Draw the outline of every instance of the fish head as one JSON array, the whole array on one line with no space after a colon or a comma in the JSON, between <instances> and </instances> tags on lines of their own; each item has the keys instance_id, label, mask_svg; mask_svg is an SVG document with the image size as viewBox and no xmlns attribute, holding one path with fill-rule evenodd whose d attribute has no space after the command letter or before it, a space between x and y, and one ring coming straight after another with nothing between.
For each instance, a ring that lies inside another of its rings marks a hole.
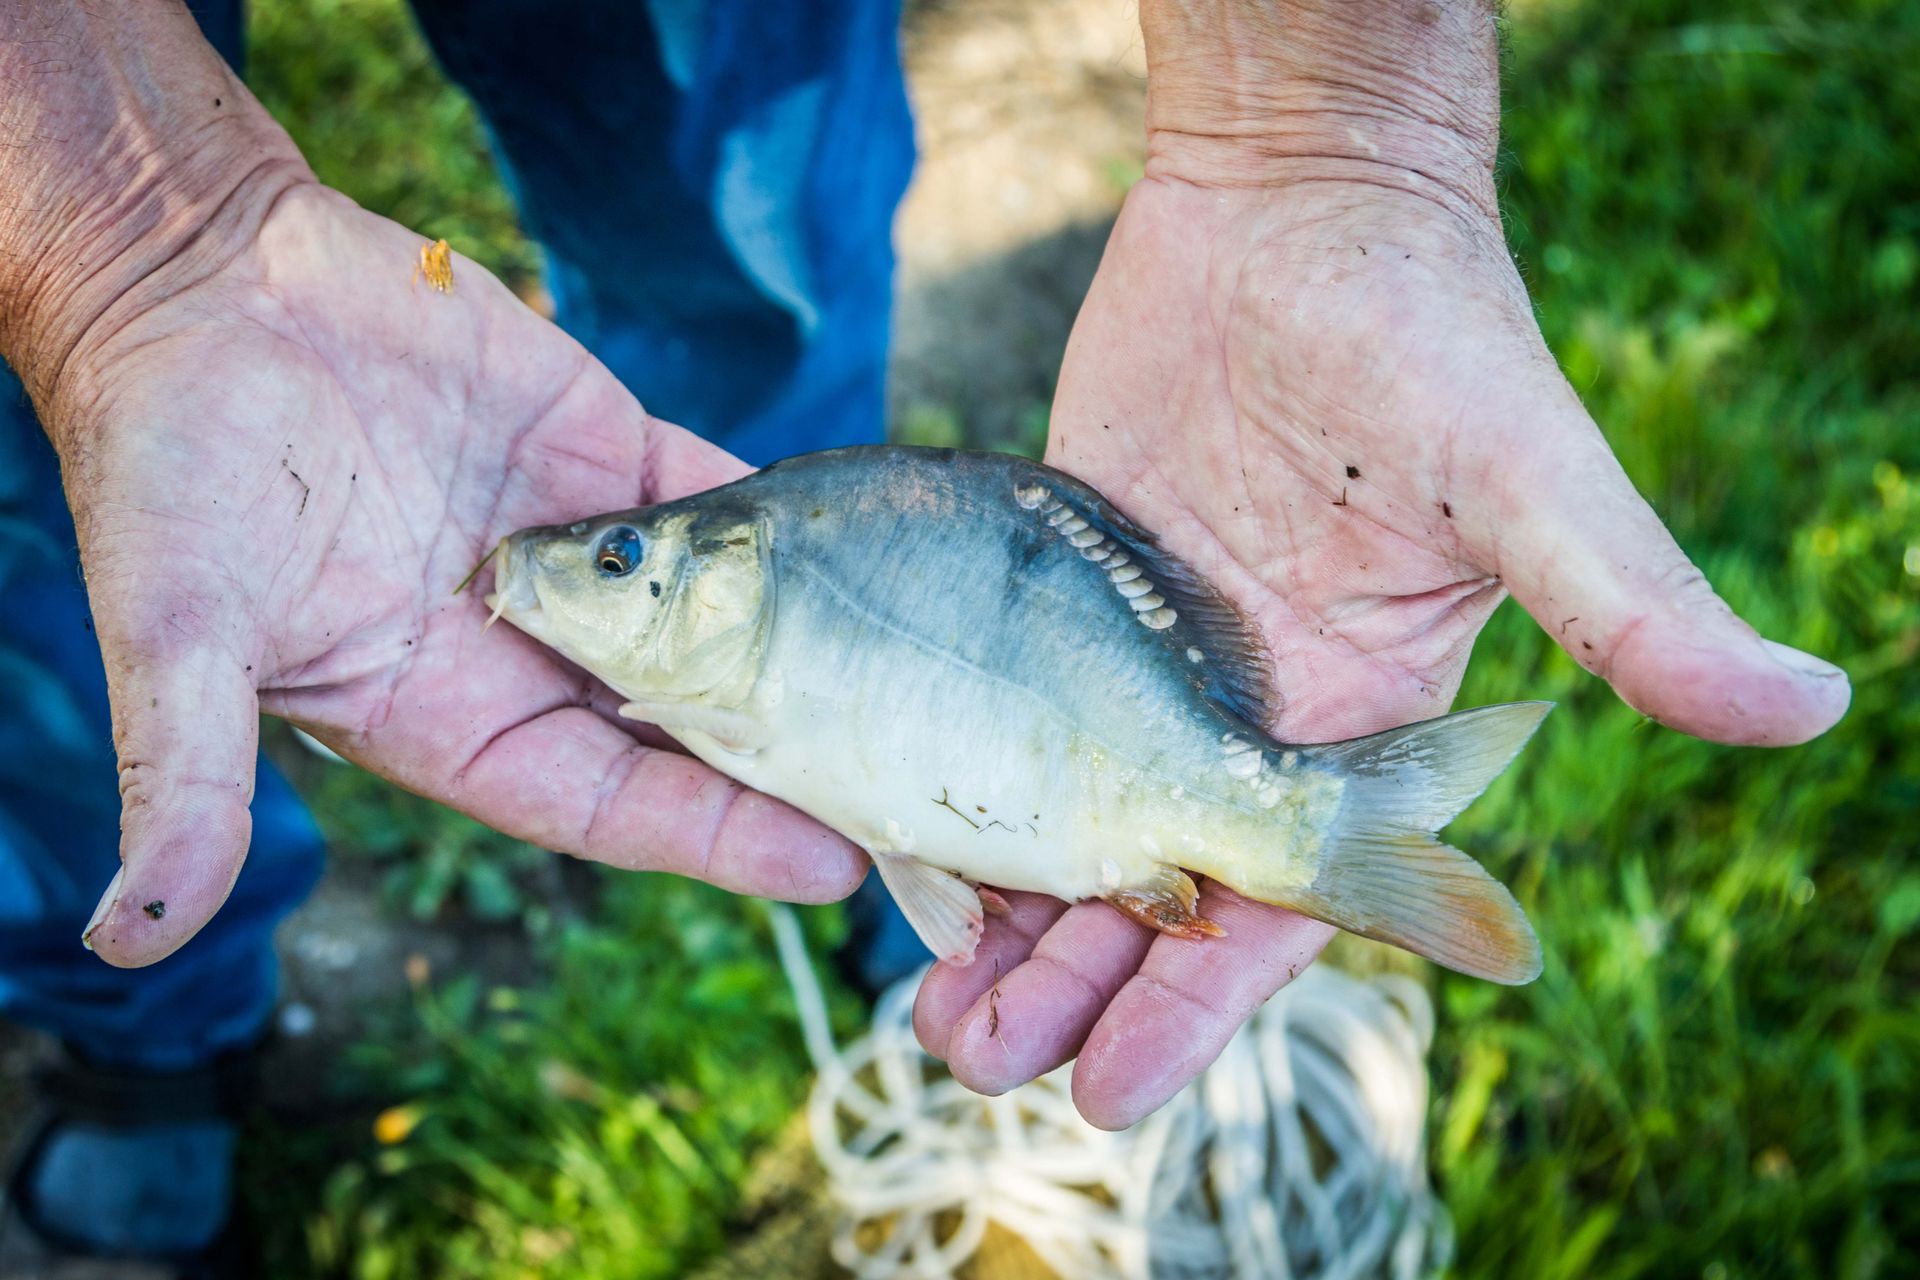
<instances>
[{"instance_id":1,"label":"fish head","mask_svg":"<svg viewBox=\"0 0 1920 1280\"><path fill-rule=\"evenodd\" d=\"M753 516L704 514L677 506L612 513L566 525L533 527L509 535L495 548L493 590L485 600L495 613L633 699L697 701L730 707L745 699L764 661L772 602L766 530Z\"/></svg>"}]
</instances>

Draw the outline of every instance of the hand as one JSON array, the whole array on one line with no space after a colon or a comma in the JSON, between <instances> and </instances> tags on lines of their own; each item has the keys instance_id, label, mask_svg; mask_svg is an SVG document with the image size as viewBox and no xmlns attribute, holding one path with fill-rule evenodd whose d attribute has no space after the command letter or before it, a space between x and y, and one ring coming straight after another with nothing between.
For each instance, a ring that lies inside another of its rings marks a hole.
<instances>
[{"instance_id":1,"label":"hand","mask_svg":"<svg viewBox=\"0 0 1920 1280\"><path fill-rule=\"evenodd\" d=\"M1176 130L1156 134L1147 178L1130 193L1071 338L1054 405L1048 461L1091 482L1235 599L1273 651L1280 702L1271 730L1292 743L1345 739L1445 712L1458 688L1475 635L1508 590L1571 655L1642 711L1674 728L1727 743L1790 744L1818 735L1842 715L1850 696L1844 675L1821 661L1760 639L1717 598L1633 488L1547 351L1503 243L1485 165L1450 183L1373 161L1338 156L1223 164ZM1332 928L1206 884L1201 903L1228 937L1196 943L1152 935L1105 906L1014 895L1012 915L990 922L972 967L936 966L919 995L915 1023L923 1044L971 1088L997 1094L1078 1056L1072 1087L1078 1107L1095 1125L1124 1127L1156 1108L1209 1064L1244 1019L1319 953Z\"/></svg>"},{"instance_id":2,"label":"hand","mask_svg":"<svg viewBox=\"0 0 1920 1280\"><path fill-rule=\"evenodd\" d=\"M88 932L93 949L115 965L149 964L187 940L224 900L247 848L259 710L288 718L361 765L523 839L624 867L675 870L740 891L809 902L843 897L864 875L865 857L813 821L641 736L615 714L618 697L510 627L482 632L481 592L452 590L497 538L515 528L661 500L733 479L745 466L645 412L602 366L473 263L456 258L451 295L412 279L422 239L309 181L275 176L272 197L232 200L268 211L212 263L168 264L71 352L44 407L61 453L108 678L123 792L123 867Z\"/></svg>"}]
</instances>

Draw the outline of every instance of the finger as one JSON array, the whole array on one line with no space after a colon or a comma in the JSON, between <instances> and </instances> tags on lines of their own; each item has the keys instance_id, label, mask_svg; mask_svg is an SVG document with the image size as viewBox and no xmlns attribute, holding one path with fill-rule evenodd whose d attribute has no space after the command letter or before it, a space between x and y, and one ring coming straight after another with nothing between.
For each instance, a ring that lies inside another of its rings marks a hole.
<instances>
[{"instance_id":1,"label":"finger","mask_svg":"<svg viewBox=\"0 0 1920 1280\"><path fill-rule=\"evenodd\" d=\"M953 1029L962 1016L997 983L1028 958L1039 939L1068 908L1061 900L1040 894L1010 892L1004 895L1011 910L1005 917L988 915L973 960L964 966L938 961L927 973L916 996L912 1018L916 1035L925 1051L944 1061Z\"/></svg>"},{"instance_id":2,"label":"finger","mask_svg":"<svg viewBox=\"0 0 1920 1280\"><path fill-rule=\"evenodd\" d=\"M548 405L524 438L502 495L480 485L485 505L466 513L482 542L461 548L456 559L481 554L496 536L530 520L567 521L581 514L668 501L735 481L755 469L713 443L647 412L634 395L583 350L575 349L582 369L558 401ZM504 341L490 362L496 366L508 359L525 362L524 377L538 378L537 364L550 356L546 321L536 321L538 332L519 342ZM510 378L512 372L494 368L496 377Z\"/></svg>"},{"instance_id":3,"label":"finger","mask_svg":"<svg viewBox=\"0 0 1920 1280\"><path fill-rule=\"evenodd\" d=\"M1132 977L1147 954L1154 935L1101 901L1073 905L1036 943L1030 957L999 979L996 990L979 997L957 1020L948 1041L947 1061L955 1078L978 1093L1000 1094L1042 1075L1074 1057L1112 998Z\"/></svg>"},{"instance_id":4,"label":"finger","mask_svg":"<svg viewBox=\"0 0 1920 1280\"><path fill-rule=\"evenodd\" d=\"M258 729L258 706L250 674L232 655L230 628L181 604L146 626L137 643L120 622L134 611L115 609L111 601L98 601L95 612L107 673L122 800L121 870L113 877L81 939L105 961L120 967L139 967L166 957L195 934L225 901L248 851Z\"/></svg>"},{"instance_id":5,"label":"finger","mask_svg":"<svg viewBox=\"0 0 1920 1280\"><path fill-rule=\"evenodd\" d=\"M1789 745L1811 739L1836 723L1848 705L1851 691L1844 672L1818 658L1762 638L1719 598L1638 493L1564 381L1555 379L1549 423L1536 419L1512 457L1488 465L1499 497L1481 514L1456 508L1495 569L1529 613L1583 666L1607 679L1625 701L1663 724L1712 740L1746 745Z\"/></svg>"},{"instance_id":6,"label":"finger","mask_svg":"<svg viewBox=\"0 0 1920 1280\"><path fill-rule=\"evenodd\" d=\"M680 427L656 418L648 418L644 428L647 433L647 454L645 472L646 499L649 503L666 501L726 484L751 472L753 468L718 446Z\"/></svg>"},{"instance_id":7,"label":"finger","mask_svg":"<svg viewBox=\"0 0 1920 1280\"><path fill-rule=\"evenodd\" d=\"M935 965L923 986L915 1007L915 1032L928 1052L947 1061L954 1076L977 1093L997 1095L1043 1075L1079 1054L1110 1003L1135 977L1153 947L1177 940L1160 938L1097 900L1071 906L1040 895L1020 895L1014 916L1001 931L990 917L977 961L965 967ZM1345 737L1402 723L1409 717L1389 705L1374 719L1349 715ZM1215 888L1230 901L1261 912L1274 911ZM1245 1006L1242 1020L1278 987L1271 986ZM1204 1059L1210 1062L1226 1041L1223 1037ZM1332 928L1308 921L1308 925L1331 937ZM1220 940L1208 940L1206 948L1224 945ZM1224 1026L1228 1037L1237 1023Z\"/></svg>"},{"instance_id":8,"label":"finger","mask_svg":"<svg viewBox=\"0 0 1920 1280\"><path fill-rule=\"evenodd\" d=\"M1215 1060L1240 1025L1270 997L1314 960L1336 931L1332 927L1281 909L1250 901L1211 882L1202 889L1202 913L1222 926L1227 936L1192 941L1166 936L1156 938L1137 972L1116 994L1086 1039L1072 1078L1075 1104L1089 1122L1104 1129L1126 1128L1161 1106Z\"/></svg>"},{"instance_id":9,"label":"finger","mask_svg":"<svg viewBox=\"0 0 1920 1280\"><path fill-rule=\"evenodd\" d=\"M455 775L440 797L490 826L533 843L627 869L670 871L704 880L731 891L805 903L835 901L851 892L865 875L868 860L855 846L792 807L749 789L689 757L649 747L586 707L568 705L536 713L489 736Z\"/></svg>"}]
</instances>

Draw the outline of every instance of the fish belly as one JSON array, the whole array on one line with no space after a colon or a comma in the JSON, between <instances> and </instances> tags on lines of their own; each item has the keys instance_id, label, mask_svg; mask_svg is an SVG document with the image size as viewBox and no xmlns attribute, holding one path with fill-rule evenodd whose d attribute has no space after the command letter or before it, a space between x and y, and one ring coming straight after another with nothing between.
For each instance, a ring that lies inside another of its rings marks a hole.
<instances>
[{"instance_id":1,"label":"fish belly","mask_svg":"<svg viewBox=\"0 0 1920 1280\"><path fill-rule=\"evenodd\" d=\"M753 712L763 731L751 752L732 751L698 734L682 736L694 753L730 776L795 806L874 853L902 853L984 884L1075 900L1104 893L1149 872L1138 841L1121 850L1088 846L1086 794L1073 749L1074 728L1024 690L1004 682L928 678L924 670L897 681L849 671L847 664L812 662L800 671L771 669Z\"/></svg>"},{"instance_id":2,"label":"fish belly","mask_svg":"<svg viewBox=\"0 0 1920 1280\"><path fill-rule=\"evenodd\" d=\"M1339 808L1342 782L1330 773L1301 767L1299 752L1261 747L1244 731L1231 731L1162 752L1120 751L1085 736L1077 737L1070 752L1077 805L1075 827L1084 857L1116 860L1130 887L1142 882L1135 867L1175 867L1214 879L1247 896L1273 903L1312 878L1323 856L1325 832Z\"/></svg>"},{"instance_id":3,"label":"fish belly","mask_svg":"<svg viewBox=\"0 0 1920 1280\"><path fill-rule=\"evenodd\" d=\"M1179 867L1220 881L1249 896L1271 901L1310 878L1319 861L1321 822L1301 819L1337 803L1337 780L1316 775L1288 777L1227 771L1228 758L1195 761L1117 750L1053 712L1036 713L1032 699L1020 691L930 680L863 686L856 698L839 680L770 680L777 694L757 707L762 739L749 751L731 749L698 732L679 735L695 754L729 776L797 807L875 854L905 854L987 885L1080 900L1150 884L1165 867Z\"/></svg>"}]
</instances>

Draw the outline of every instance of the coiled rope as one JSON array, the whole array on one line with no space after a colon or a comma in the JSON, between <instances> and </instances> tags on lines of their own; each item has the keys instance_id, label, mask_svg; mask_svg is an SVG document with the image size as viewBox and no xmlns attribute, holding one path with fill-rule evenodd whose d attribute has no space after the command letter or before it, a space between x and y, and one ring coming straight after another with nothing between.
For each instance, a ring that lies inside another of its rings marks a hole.
<instances>
[{"instance_id":1,"label":"coiled rope","mask_svg":"<svg viewBox=\"0 0 1920 1280\"><path fill-rule=\"evenodd\" d=\"M1404 1280L1439 1272L1451 1256L1450 1222L1430 1191L1425 1168L1426 1052L1432 1038L1433 1010L1419 985L1403 977L1356 978L1322 964L1298 976L1243 1027L1212 1067L1159 1111L1128 1131L1109 1134L1086 1123L1072 1106L1069 1065L996 1099L974 1095L919 1048L910 1021L918 974L891 987L877 1004L870 1033L841 1050L832 1043L826 1007L791 910L774 906L775 935L818 1075L808 1106L813 1141L843 1212L833 1240L834 1258L860 1280L952 1280L995 1223L1019 1235L1055 1274L1075 1280L1179 1280L1388 1277Z\"/></svg>"}]
</instances>

